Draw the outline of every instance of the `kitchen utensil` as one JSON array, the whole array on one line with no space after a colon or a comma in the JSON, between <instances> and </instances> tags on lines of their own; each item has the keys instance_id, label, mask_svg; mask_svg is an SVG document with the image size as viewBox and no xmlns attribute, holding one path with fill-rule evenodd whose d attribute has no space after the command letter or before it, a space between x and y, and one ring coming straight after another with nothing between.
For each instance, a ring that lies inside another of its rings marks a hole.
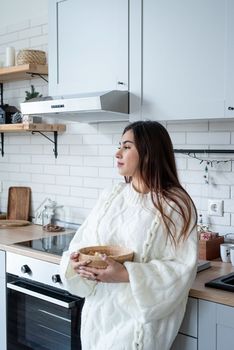
<instances>
[{"instance_id":1,"label":"kitchen utensil","mask_svg":"<svg viewBox=\"0 0 234 350\"><path fill-rule=\"evenodd\" d=\"M31 224L29 221L23 220L9 220L5 219L7 220L0 220L0 229L3 228L17 227L21 226L25 226Z\"/></svg>"},{"instance_id":2,"label":"kitchen utensil","mask_svg":"<svg viewBox=\"0 0 234 350\"><path fill-rule=\"evenodd\" d=\"M89 267L102 268L107 268L107 264L104 260L103 262L101 255L104 254L111 258L120 263L124 263L126 261L132 261L134 256L134 252L124 247L116 246L91 246L89 247L81 248L79 251L79 261L84 261L91 260L91 261L88 265Z\"/></svg>"},{"instance_id":3,"label":"kitchen utensil","mask_svg":"<svg viewBox=\"0 0 234 350\"><path fill-rule=\"evenodd\" d=\"M28 187L10 187L8 191L8 198L7 219L10 220L24 220L28 221L29 219L30 210L31 194L31 189Z\"/></svg>"}]
</instances>

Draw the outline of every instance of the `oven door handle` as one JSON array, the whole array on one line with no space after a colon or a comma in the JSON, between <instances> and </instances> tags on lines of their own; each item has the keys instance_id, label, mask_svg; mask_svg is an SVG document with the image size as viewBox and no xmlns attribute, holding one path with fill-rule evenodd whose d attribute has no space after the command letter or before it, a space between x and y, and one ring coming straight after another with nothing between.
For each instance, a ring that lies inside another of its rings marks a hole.
<instances>
[{"instance_id":1,"label":"oven door handle","mask_svg":"<svg viewBox=\"0 0 234 350\"><path fill-rule=\"evenodd\" d=\"M66 302L53 297L47 296L43 294L18 286L16 284L12 283L7 283L7 288L11 289L24 294L49 302L60 306L66 308L70 309L76 305L76 301Z\"/></svg>"}]
</instances>

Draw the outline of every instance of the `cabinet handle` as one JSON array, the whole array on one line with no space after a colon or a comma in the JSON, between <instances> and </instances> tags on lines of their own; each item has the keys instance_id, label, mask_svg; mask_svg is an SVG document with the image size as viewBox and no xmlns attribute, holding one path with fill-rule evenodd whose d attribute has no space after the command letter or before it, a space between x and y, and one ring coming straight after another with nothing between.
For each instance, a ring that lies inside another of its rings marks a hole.
<instances>
[{"instance_id":1,"label":"cabinet handle","mask_svg":"<svg viewBox=\"0 0 234 350\"><path fill-rule=\"evenodd\" d=\"M234 110L234 107L230 106L229 105L228 110Z\"/></svg>"}]
</instances>

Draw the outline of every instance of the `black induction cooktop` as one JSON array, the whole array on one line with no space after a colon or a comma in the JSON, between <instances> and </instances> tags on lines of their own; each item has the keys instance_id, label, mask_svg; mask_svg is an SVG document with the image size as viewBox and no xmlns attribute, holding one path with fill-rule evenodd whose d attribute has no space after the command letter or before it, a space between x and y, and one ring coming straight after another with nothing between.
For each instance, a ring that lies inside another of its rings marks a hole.
<instances>
[{"instance_id":1,"label":"black induction cooktop","mask_svg":"<svg viewBox=\"0 0 234 350\"><path fill-rule=\"evenodd\" d=\"M71 241L75 234L75 231L65 234L61 234L54 236L45 237L38 239L20 242L14 245L21 246L22 246L31 250L31 249L57 255L62 255L63 252L67 250Z\"/></svg>"}]
</instances>

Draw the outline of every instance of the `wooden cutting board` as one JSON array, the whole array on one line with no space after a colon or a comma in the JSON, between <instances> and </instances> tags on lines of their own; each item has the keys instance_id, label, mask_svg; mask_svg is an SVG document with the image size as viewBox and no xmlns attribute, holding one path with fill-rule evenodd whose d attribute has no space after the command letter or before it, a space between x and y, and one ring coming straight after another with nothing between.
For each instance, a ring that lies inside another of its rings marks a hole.
<instances>
[{"instance_id":1,"label":"wooden cutting board","mask_svg":"<svg viewBox=\"0 0 234 350\"><path fill-rule=\"evenodd\" d=\"M22 187L18 186L20 187L10 187L8 191L8 202L7 215L6 219L9 220L23 220L28 221L29 219L30 212L31 194L31 188L29 187Z\"/></svg>"},{"instance_id":2,"label":"wooden cutting board","mask_svg":"<svg viewBox=\"0 0 234 350\"><path fill-rule=\"evenodd\" d=\"M3 228L17 227L21 226L25 226L31 224L31 222L24 220L0 220L0 229Z\"/></svg>"}]
</instances>

